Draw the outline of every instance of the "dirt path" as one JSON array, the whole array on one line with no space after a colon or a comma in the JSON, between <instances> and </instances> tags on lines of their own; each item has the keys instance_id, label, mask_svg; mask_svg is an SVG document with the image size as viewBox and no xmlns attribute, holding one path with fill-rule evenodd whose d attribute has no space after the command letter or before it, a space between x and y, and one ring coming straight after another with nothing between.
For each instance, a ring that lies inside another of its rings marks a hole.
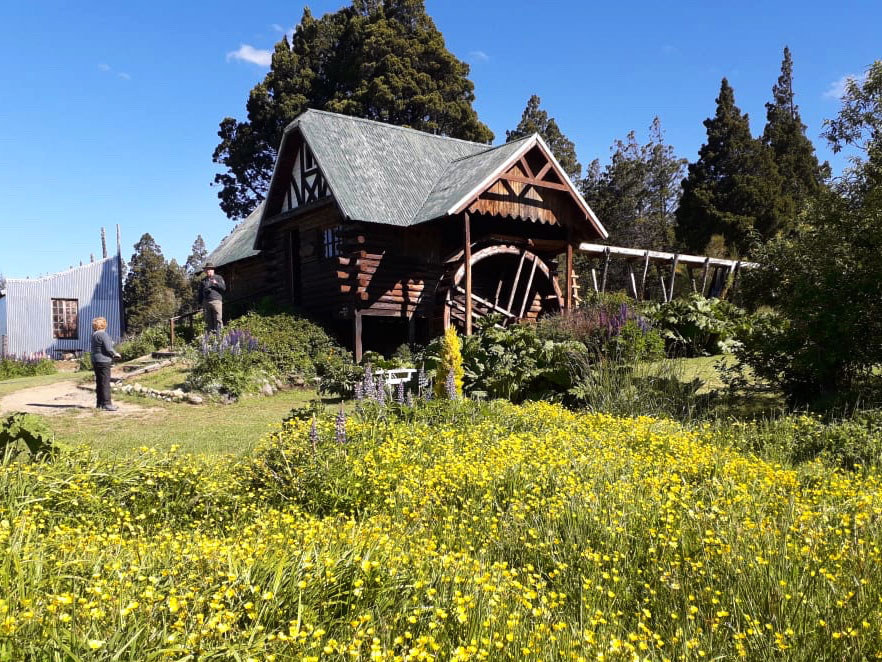
<instances>
[{"instance_id":1,"label":"dirt path","mask_svg":"<svg viewBox=\"0 0 882 662\"><path fill-rule=\"evenodd\" d=\"M95 410L95 390L86 390L78 387L79 380L74 379L21 390L0 398L0 414L16 411L21 411L51 416L74 410L80 410L84 413ZM120 408L118 412L105 412L110 416L140 414L149 411L149 408L124 402L118 401L114 403Z\"/></svg>"}]
</instances>

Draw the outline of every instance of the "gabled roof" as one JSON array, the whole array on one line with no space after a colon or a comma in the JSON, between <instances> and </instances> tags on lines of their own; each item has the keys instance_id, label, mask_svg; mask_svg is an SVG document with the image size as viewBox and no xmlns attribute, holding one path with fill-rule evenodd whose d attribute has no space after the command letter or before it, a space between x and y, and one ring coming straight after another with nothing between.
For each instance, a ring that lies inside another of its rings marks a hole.
<instances>
[{"instance_id":1,"label":"gabled roof","mask_svg":"<svg viewBox=\"0 0 882 662\"><path fill-rule=\"evenodd\" d=\"M259 254L259 250L253 249L264 206L262 202L252 213L238 224L207 257L206 262L212 262L217 266L221 266Z\"/></svg>"},{"instance_id":2,"label":"gabled roof","mask_svg":"<svg viewBox=\"0 0 882 662\"><path fill-rule=\"evenodd\" d=\"M471 195L478 195L480 186L490 183L528 150L538 146L552 162L562 181L566 182L574 199L604 239L607 233L559 165L548 147L537 134L496 147L427 133L408 128L323 111L307 110L286 128L279 151L263 216L269 218L279 213L287 187L288 167L279 167L301 137L306 141L343 216L350 220L405 226L411 226L450 214Z\"/></svg>"}]
</instances>

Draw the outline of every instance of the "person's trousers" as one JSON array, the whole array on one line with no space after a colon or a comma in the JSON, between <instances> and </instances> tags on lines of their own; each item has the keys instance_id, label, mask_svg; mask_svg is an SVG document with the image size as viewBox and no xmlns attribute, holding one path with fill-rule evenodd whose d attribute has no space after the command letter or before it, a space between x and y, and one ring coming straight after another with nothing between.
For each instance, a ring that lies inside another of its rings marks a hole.
<instances>
[{"instance_id":1,"label":"person's trousers","mask_svg":"<svg viewBox=\"0 0 882 662\"><path fill-rule=\"evenodd\" d=\"M110 377L111 373L111 364L93 364L93 369L95 374L96 390L96 406L99 408L112 404L111 397Z\"/></svg>"},{"instance_id":2,"label":"person's trousers","mask_svg":"<svg viewBox=\"0 0 882 662\"><path fill-rule=\"evenodd\" d=\"M206 331L213 332L220 330L223 324L222 317L222 300L210 300L204 302L204 311L206 326Z\"/></svg>"}]
</instances>

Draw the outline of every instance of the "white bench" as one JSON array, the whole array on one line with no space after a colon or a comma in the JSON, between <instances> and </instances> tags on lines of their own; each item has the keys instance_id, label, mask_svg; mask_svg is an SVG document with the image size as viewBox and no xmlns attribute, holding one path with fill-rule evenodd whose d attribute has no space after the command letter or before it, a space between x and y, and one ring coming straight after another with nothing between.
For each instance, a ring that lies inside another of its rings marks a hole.
<instances>
[{"instance_id":1,"label":"white bench","mask_svg":"<svg viewBox=\"0 0 882 662\"><path fill-rule=\"evenodd\" d=\"M397 368L393 369L379 369L375 371L375 376L389 386L396 386L402 383L407 384L411 379L418 369L410 368Z\"/></svg>"}]
</instances>

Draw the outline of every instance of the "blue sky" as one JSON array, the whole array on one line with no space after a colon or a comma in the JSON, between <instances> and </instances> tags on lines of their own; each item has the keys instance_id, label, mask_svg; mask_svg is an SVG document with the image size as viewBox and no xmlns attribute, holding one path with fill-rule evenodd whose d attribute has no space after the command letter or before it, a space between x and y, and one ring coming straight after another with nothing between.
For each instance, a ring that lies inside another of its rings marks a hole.
<instances>
[{"instance_id":1,"label":"blue sky","mask_svg":"<svg viewBox=\"0 0 882 662\"><path fill-rule=\"evenodd\" d=\"M303 4L268 0L195 2L156 0L149 2L0 2L0 271L8 277L36 276L63 269L100 252L99 227L122 226L124 258L142 233L150 231L168 257L184 261L197 234L212 248L234 225L220 212L211 182L217 167L211 162L218 122L226 115L241 117L249 90L266 73L265 52L300 19ZM612 142L634 128L641 140L656 114L679 155L693 160L705 136L702 121L712 113L721 77L728 76L740 108L750 114L754 134L761 132L771 88L777 78L784 44L791 46L795 64L795 92L810 139L838 173L845 161L832 155L819 136L824 118L834 117L839 105L835 87L847 74L861 74L874 59L882 58L882 2L840 2L612 2L505 0L427 0L427 7L454 54L471 64L479 116L496 134L496 143L517 123L528 97L534 93L574 143L583 166L596 157L606 162ZM320 0L308 4L316 16L341 7L342 0Z\"/></svg>"}]
</instances>

